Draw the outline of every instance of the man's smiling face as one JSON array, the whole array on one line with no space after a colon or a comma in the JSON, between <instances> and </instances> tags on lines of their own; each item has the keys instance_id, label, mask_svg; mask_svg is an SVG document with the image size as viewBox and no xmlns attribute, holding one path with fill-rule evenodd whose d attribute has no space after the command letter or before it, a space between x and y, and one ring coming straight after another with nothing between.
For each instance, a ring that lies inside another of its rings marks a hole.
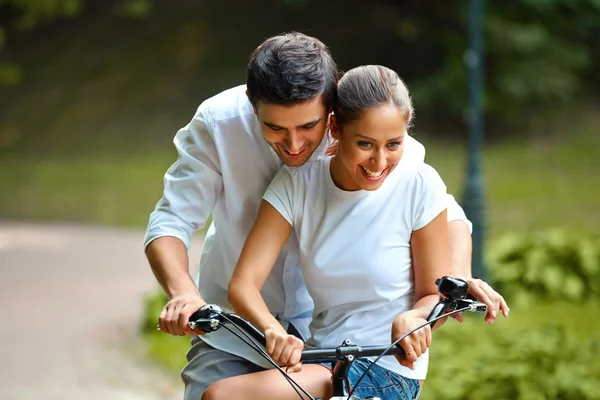
<instances>
[{"instance_id":1,"label":"man's smiling face","mask_svg":"<svg viewBox=\"0 0 600 400\"><path fill-rule=\"evenodd\" d=\"M322 141L328 125L329 112L324 105L321 96L312 100L290 106L286 106L259 102L255 109L256 115L261 125L262 133L265 140L274 150L285 165L292 167L298 167L306 163L313 153L319 146Z\"/></svg>"}]
</instances>

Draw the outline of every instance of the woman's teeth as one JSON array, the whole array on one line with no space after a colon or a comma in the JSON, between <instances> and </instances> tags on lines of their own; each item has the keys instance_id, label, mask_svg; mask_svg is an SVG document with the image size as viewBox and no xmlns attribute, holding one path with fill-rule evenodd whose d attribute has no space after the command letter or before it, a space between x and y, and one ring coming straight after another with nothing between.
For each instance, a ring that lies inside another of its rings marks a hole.
<instances>
[{"instance_id":1,"label":"woman's teeth","mask_svg":"<svg viewBox=\"0 0 600 400\"><path fill-rule=\"evenodd\" d=\"M361 165L361 167L369 177L373 178L377 178L381 176L385 169L378 172L374 171L372 171Z\"/></svg>"}]
</instances>

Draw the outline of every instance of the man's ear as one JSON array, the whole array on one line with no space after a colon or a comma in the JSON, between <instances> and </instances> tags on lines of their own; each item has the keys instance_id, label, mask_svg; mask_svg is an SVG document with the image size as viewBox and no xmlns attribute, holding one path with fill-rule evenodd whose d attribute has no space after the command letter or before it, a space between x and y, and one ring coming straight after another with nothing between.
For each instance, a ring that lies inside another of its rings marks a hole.
<instances>
[{"instance_id":1,"label":"man's ear","mask_svg":"<svg viewBox=\"0 0 600 400\"><path fill-rule=\"evenodd\" d=\"M258 116L258 112L256 106L255 108L254 104L252 105L253 109L255 115ZM246 89L245 93L248 98L248 92Z\"/></svg>"},{"instance_id":2,"label":"man's ear","mask_svg":"<svg viewBox=\"0 0 600 400\"><path fill-rule=\"evenodd\" d=\"M334 114L330 114L330 130L332 138L339 141L340 137L339 126L338 127L337 121Z\"/></svg>"}]
</instances>

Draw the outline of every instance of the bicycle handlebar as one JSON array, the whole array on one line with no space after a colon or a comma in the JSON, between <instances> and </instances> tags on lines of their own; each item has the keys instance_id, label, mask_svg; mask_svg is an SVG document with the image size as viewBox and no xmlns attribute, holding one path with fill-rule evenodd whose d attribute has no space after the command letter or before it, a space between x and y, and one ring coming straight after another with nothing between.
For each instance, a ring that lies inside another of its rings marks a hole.
<instances>
[{"instance_id":1,"label":"bicycle handlebar","mask_svg":"<svg viewBox=\"0 0 600 400\"><path fill-rule=\"evenodd\" d=\"M438 290L442 296L442 300L436 304L427 318L428 323L432 326L449 311L454 313L463 311L486 312L488 307L480 302L467 298L468 286L466 282L460 279L446 276L437 280ZM264 334L248 321L236 314L223 312L219 306L207 304L190 316L189 325L192 329L199 329L207 333L218 330L222 324L231 324L236 325L243 330L264 347L267 343ZM399 355L404 354L403 349L398 345L390 349L386 345L378 346L358 346L346 340L338 348L329 348L309 349L302 351L302 360L338 360L348 357L368 357L377 356L385 351L389 355Z\"/></svg>"}]
</instances>

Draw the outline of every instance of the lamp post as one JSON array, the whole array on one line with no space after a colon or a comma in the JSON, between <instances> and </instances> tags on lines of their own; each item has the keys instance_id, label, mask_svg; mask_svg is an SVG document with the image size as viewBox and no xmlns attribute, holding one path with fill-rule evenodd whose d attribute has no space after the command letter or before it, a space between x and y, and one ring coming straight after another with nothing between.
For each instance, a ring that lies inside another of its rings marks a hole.
<instances>
[{"instance_id":1,"label":"lamp post","mask_svg":"<svg viewBox=\"0 0 600 400\"><path fill-rule=\"evenodd\" d=\"M482 279L487 279L487 273L484 263L484 247L485 229L484 206L484 192L481 168L481 156L483 137L483 113L482 109L483 83L483 14L484 0L469 0L468 13L468 22L469 32L468 41L469 45L464 57L465 63L468 69L469 108L467 113L469 133L468 145L467 176L462 201L465 212L473 225L473 276Z\"/></svg>"}]
</instances>

